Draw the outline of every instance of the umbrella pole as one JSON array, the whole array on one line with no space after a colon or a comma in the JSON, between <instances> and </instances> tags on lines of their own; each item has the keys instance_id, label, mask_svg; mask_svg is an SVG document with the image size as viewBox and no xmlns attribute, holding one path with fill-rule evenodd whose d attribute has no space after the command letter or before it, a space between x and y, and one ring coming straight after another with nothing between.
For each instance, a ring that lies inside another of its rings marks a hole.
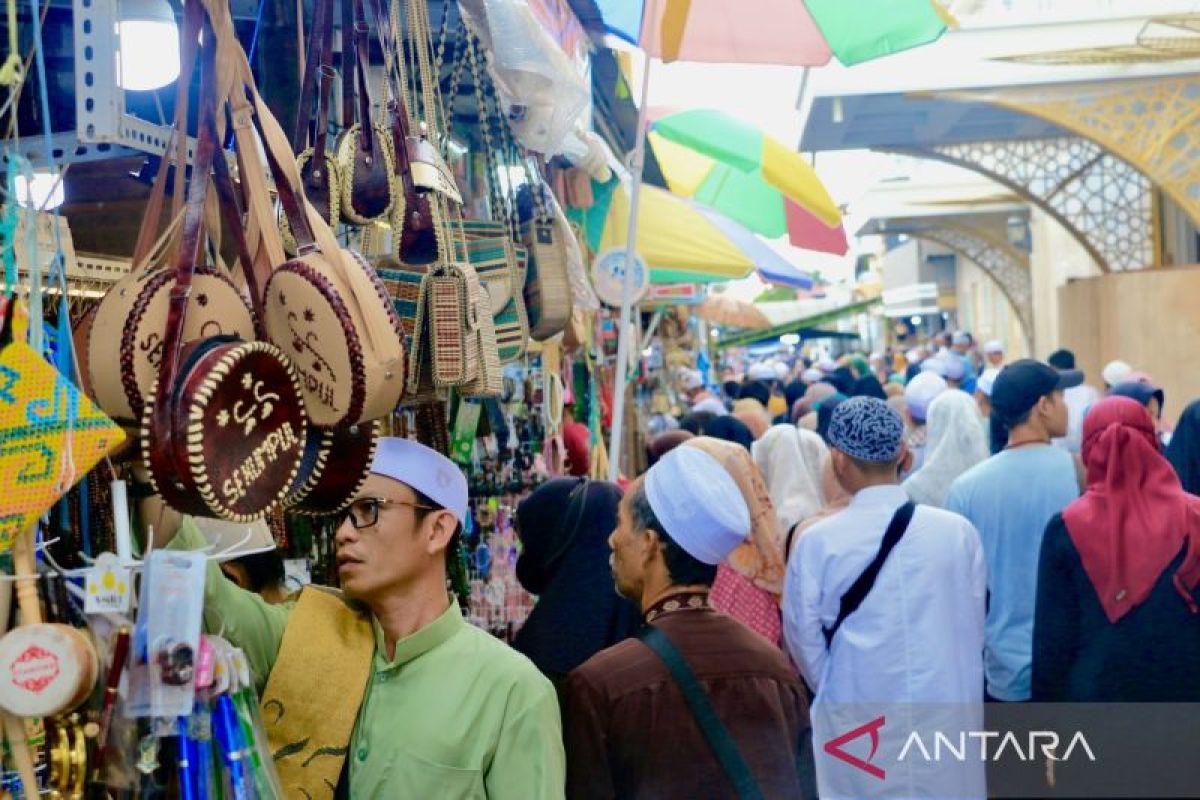
<instances>
[{"instance_id":1,"label":"umbrella pole","mask_svg":"<svg viewBox=\"0 0 1200 800\"><path fill-rule=\"evenodd\" d=\"M628 235L623 283L622 301L618 323L618 345L613 403L613 414L610 443L609 481L616 482L620 472L624 428L630 342L629 324L632 302L632 277L636 248L639 203L642 183L646 134L646 118L651 59L650 55L646 54L642 80L641 94L633 155L631 164L632 184L630 199L630 216L627 228ZM651 13L656 0L649 0Z\"/></svg>"}]
</instances>

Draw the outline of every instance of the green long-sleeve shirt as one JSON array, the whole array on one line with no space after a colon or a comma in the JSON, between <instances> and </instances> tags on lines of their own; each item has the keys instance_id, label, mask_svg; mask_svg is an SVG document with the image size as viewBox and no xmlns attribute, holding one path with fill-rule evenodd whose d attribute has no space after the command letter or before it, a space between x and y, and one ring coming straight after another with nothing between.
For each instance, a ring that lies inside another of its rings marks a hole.
<instances>
[{"instance_id":1,"label":"green long-sleeve shirt","mask_svg":"<svg viewBox=\"0 0 1200 800\"><path fill-rule=\"evenodd\" d=\"M413 798L513 800L547 800L564 797L565 765L558 705L553 687L526 658L464 620L456 602L429 625L397 642L394 657L388 661L381 626L372 619L375 643L372 673L359 711L348 754L351 798ZM214 562L209 564L206 581L205 629L221 635L246 652L261 691L276 660L293 604L271 605L227 580ZM170 548L199 550L207 542L188 517ZM336 703L336 697L313 697L313 703Z\"/></svg>"}]
</instances>

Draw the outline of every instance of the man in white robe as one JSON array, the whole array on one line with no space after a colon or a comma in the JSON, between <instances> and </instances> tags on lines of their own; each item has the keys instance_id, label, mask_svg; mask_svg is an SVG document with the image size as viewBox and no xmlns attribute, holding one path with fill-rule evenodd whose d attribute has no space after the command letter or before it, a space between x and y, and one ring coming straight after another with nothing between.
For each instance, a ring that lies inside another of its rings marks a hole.
<instances>
[{"instance_id":1,"label":"man in white robe","mask_svg":"<svg viewBox=\"0 0 1200 800\"><path fill-rule=\"evenodd\" d=\"M986 796L984 764L976 752L962 760L925 758L939 732L955 743L970 732L982 730L983 668L986 574L979 534L963 516L919 505L862 602L826 640L838 617L843 596L876 558L889 525L908 499L897 477L910 459L905 447L903 421L884 402L868 398L853 398L836 409L829 431L832 464L839 483L854 496L849 508L811 528L799 538L789 564L782 603L786 646L816 696L812 712L819 793L822 798L929 797L961 798ZM925 748L911 745L914 731Z\"/></svg>"}]
</instances>

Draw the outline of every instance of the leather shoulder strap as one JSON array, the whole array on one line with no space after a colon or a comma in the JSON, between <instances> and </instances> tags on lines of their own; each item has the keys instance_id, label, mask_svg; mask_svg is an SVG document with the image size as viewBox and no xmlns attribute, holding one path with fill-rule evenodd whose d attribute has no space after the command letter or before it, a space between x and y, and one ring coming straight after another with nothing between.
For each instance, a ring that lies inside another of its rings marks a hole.
<instances>
[{"instance_id":1,"label":"leather shoulder strap","mask_svg":"<svg viewBox=\"0 0 1200 800\"><path fill-rule=\"evenodd\" d=\"M879 550L872 561L841 598L838 616L832 626L823 629L827 648L831 645L833 637L849 615L858 609L873 587L885 561L906 532L912 519L917 504L909 500L896 511L882 539Z\"/></svg>"},{"instance_id":2,"label":"leather shoulder strap","mask_svg":"<svg viewBox=\"0 0 1200 800\"><path fill-rule=\"evenodd\" d=\"M738 797L742 800L762 800L763 795L750 769L732 738L718 716L703 688L670 638L661 629L647 624L639 634L639 639L644 643L664 662L682 693L695 721L700 728L718 761L734 785Z\"/></svg>"}]
</instances>

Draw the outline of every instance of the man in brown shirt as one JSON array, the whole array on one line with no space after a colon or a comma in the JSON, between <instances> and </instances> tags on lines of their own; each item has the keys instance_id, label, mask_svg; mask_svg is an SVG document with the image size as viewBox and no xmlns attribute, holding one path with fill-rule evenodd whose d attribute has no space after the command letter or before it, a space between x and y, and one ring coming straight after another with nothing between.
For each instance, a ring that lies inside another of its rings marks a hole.
<instances>
[{"instance_id":1,"label":"man in brown shirt","mask_svg":"<svg viewBox=\"0 0 1200 800\"><path fill-rule=\"evenodd\" d=\"M665 634L695 676L765 799L816 797L807 787L811 785L808 708L802 684L781 651L740 623L710 608L707 595L719 562L749 533L749 514L736 484L715 459L698 449L679 448L667 455L629 489L619 508L618 527L610 537L611 561L618 592L641 605L646 623ZM565 688L565 736L568 762L567 797L573 800L605 799L688 800L739 797L733 781L721 764L665 662L640 639L628 639L595 655L569 675Z\"/></svg>"}]
</instances>

